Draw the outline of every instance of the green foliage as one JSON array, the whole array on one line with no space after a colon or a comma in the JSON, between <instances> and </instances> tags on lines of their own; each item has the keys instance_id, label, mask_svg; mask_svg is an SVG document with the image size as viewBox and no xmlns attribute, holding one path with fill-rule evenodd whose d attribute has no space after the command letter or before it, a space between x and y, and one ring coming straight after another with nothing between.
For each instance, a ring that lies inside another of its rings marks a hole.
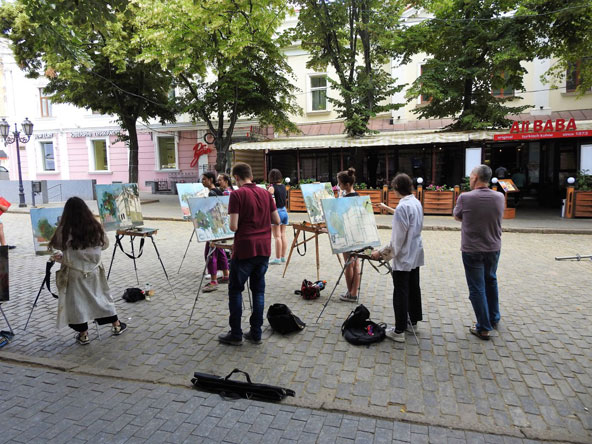
<instances>
[{"instance_id":1,"label":"green foliage","mask_svg":"<svg viewBox=\"0 0 592 444\"><path fill-rule=\"evenodd\" d=\"M464 176L462 179L460 186L461 191L469 191L471 190L470 185L470 177L468 176Z\"/></svg>"},{"instance_id":2,"label":"green foliage","mask_svg":"<svg viewBox=\"0 0 592 444\"><path fill-rule=\"evenodd\" d=\"M525 0L521 10L524 15L537 15L533 23L537 32L541 37L537 51L540 58L550 57L554 56L558 58L548 71L542 77L544 81L565 85L565 78L566 72L578 67L580 83L575 91L581 96L592 89L592 3L588 0L571 0L567 3L563 0Z\"/></svg>"},{"instance_id":3,"label":"green foliage","mask_svg":"<svg viewBox=\"0 0 592 444\"><path fill-rule=\"evenodd\" d=\"M589 170L582 170L577 173L576 178L575 189L579 191L592 191L592 174L589 174Z\"/></svg>"},{"instance_id":4,"label":"green foliage","mask_svg":"<svg viewBox=\"0 0 592 444\"><path fill-rule=\"evenodd\" d=\"M413 111L421 118L453 118L452 130L465 130L507 127L510 123L506 116L519 113L529 106L511 106L514 97L493 97L492 90L499 89L521 91L523 87L523 77L526 72L522 62L532 60L535 56L536 35L527 17L506 17L518 8L522 0L434 0L420 3L436 18L409 27L404 36L403 62L409 62L414 54L425 52L429 58L423 67L423 72L410 87L406 96L410 99L423 95L429 99L429 103Z\"/></svg>"},{"instance_id":5,"label":"green foliage","mask_svg":"<svg viewBox=\"0 0 592 444\"><path fill-rule=\"evenodd\" d=\"M44 239L49 240L52 238L55 233L57 227L49 223L48 219L47 218L43 218L38 221L37 226L37 230L41 235Z\"/></svg>"},{"instance_id":6,"label":"green foliage","mask_svg":"<svg viewBox=\"0 0 592 444\"><path fill-rule=\"evenodd\" d=\"M297 131L297 127L289 120L289 115L301 112L294 101L295 87L291 78L291 70L286 61L275 34L277 29L282 23L287 7L286 0L205 0L197 2L193 0L133 0L142 13L138 15L137 25L139 32L133 41L145 44L141 57L145 62L158 62L162 68L171 72L181 92L177 102L180 111L188 114L196 121L204 121L214 136L217 153L217 171L226 171L227 153L238 118L257 118L262 126L273 125L276 131Z\"/></svg>"},{"instance_id":7,"label":"green foliage","mask_svg":"<svg viewBox=\"0 0 592 444\"><path fill-rule=\"evenodd\" d=\"M445 184L441 185L437 185L431 184L425 187L426 192L427 191L439 191L437 192L446 191L452 191L455 189L452 187L450 187Z\"/></svg>"},{"instance_id":8,"label":"green foliage","mask_svg":"<svg viewBox=\"0 0 592 444\"><path fill-rule=\"evenodd\" d=\"M130 148L130 163L129 182L138 182L138 146L136 125L137 119L159 118L163 121L173 121L175 116L173 109L168 106L168 94L171 83L170 76L155 63L144 63L137 60L142 50L142 41L136 40L130 41L136 30L133 19L138 9L128 1L103 2L99 1L65 1L50 3L40 0L19 0L14 3L5 3L0 9L0 22L2 35L11 41L16 60L29 77L48 76L49 82L43 91L51 96L54 103L70 103L79 107L117 116L120 124L129 134L119 137L128 143Z\"/></svg>"},{"instance_id":9,"label":"green foliage","mask_svg":"<svg viewBox=\"0 0 592 444\"><path fill-rule=\"evenodd\" d=\"M337 94L328 98L344 121L346 134L353 137L372 133L368 126L369 119L379 114L400 108L402 104L390 103L390 97L402 89L404 85L396 86L395 80L386 69L391 56L395 55L401 40L399 20L407 2L396 0L300 0L296 2L300 8L298 26L289 32L289 36L292 40L300 42L300 46L309 52L310 56L306 67L324 72L328 66L332 66L337 76L328 80Z\"/></svg>"},{"instance_id":10,"label":"green foliage","mask_svg":"<svg viewBox=\"0 0 592 444\"><path fill-rule=\"evenodd\" d=\"M363 182L359 183L354 184L354 189L359 190L367 190L368 188L367 184Z\"/></svg>"}]
</instances>

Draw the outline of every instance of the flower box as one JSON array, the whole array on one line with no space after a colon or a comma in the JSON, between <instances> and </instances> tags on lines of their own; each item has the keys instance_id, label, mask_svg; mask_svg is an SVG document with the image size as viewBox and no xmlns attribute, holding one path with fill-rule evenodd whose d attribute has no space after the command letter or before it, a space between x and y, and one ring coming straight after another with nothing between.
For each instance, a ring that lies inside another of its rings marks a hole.
<instances>
[{"instance_id":1,"label":"flower box","mask_svg":"<svg viewBox=\"0 0 592 444\"><path fill-rule=\"evenodd\" d=\"M306 208L301 189L296 189L290 188L288 191L288 211L293 212L306 212Z\"/></svg>"},{"instance_id":2,"label":"flower box","mask_svg":"<svg viewBox=\"0 0 592 444\"><path fill-rule=\"evenodd\" d=\"M423 190L423 202L424 214L436 214L451 215L454 207L455 191L437 191Z\"/></svg>"},{"instance_id":3,"label":"flower box","mask_svg":"<svg viewBox=\"0 0 592 444\"><path fill-rule=\"evenodd\" d=\"M396 195L394 191L390 190L392 191L388 191L384 194L386 195L385 204L390 207L394 209L397 207L400 200ZM413 194L413 195L417 197L417 193L414 189ZM388 213L385 209L384 214L388 214Z\"/></svg>"},{"instance_id":4,"label":"flower box","mask_svg":"<svg viewBox=\"0 0 592 444\"><path fill-rule=\"evenodd\" d=\"M574 191L574 216L577 217L592 218L592 191Z\"/></svg>"}]
</instances>

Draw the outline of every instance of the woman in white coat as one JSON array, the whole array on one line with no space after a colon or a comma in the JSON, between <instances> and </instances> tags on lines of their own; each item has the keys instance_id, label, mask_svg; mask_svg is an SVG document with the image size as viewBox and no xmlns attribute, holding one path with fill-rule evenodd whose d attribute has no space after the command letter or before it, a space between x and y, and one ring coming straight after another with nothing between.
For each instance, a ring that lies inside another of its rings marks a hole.
<instances>
[{"instance_id":1,"label":"woman in white coat","mask_svg":"<svg viewBox=\"0 0 592 444\"><path fill-rule=\"evenodd\" d=\"M419 267L424 265L424 253L421 233L423 225L423 209L419 201L412 195L413 185L411 178L406 174L400 173L393 180L392 185L396 195L400 200L393 216L391 243L379 251L374 251L372 255L374 259L385 258L392 258L393 280L394 284L393 303L395 315L395 327L387 329L387 336L398 342L404 342L408 319L413 325L422 320L421 294L419 274Z\"/></svg>"},{"instance_id":2,"label":"woman in white coat","mask_svg":"<svg viewBox=\"0 0 592 444\"><path fill-rule=\"evenodd\" d=\"M66 203L56 231L49 244L50 248L62 251L53 254L54 259L62 264L56 275L56 283L58 290L58 312L57 327L61 328L67 325L77 332L76 341L83 345L90 343L88 335L88 322L94 320L100 325L111 323L113 335L119 335L126 330L126 324L119 321L101 261L101 250L108 248L108 240L102 227L83 200L77 197L71 197Z\"/></svg>"}]
</instances>

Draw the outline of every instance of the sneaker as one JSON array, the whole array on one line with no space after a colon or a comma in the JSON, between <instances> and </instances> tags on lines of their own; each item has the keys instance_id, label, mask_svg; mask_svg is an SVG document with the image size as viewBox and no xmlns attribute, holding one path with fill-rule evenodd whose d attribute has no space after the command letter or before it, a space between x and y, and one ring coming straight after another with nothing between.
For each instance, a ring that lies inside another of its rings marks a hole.
<instances>
[{"instance_id":1,"label":"sneaker","mask_svg":"<svg viewBox=\"0 0 592 444\"><path fill-rule=\"evenodd\" d=\"M356 296L352 296L349 292L347 292L344 294L339 296L339 298L341 301L350 302L357 302L357 298Z\"/></svg>"},{"instance_id":2,"label":"sneaker","mask_svg":"<svg viewBox=\"0 0 592 444\"><path fill-rule=\"evenodd\" d=\"M117 336L122 334L127 328L127 324L124 323L120 321L120 324L117 326L113 326L112 329L112 334Z\"/></svg>"},{"instance_id":3,"label":"sneaker","mask_svg":"<svg viewBox=\"0 0 592 444\"><path fill-rule=\"evenodd\" d=\"M229 277L220 277L222 278L218 278L218 283L221 284L228 284L229 282Z\"/></svg>"},{"instance_id":4,"label":"sneaker","mask_svg":"<svg viewBox=\"0 0 592 444\"><path fill-rule=\"evenodd\" d=\"M405 342L405 332L397 332L394 326L386 329L386 336L396 342L402 343Z\"/></svg>"},{"instance_id":5,"label":"sneaker","mask_svg":"<svg viewBox=\"0 0 592 444\"><path fill-rule=\"evenodd\" d=\"M284 257L283 257L279 260L283 263L287 262L286 261L286 258Z\"/></svg>"},{"instance_id":6,"label":"sneaker","mask_svg":"<svg viewBox=\"0 0 592 444\"><path fill-rule=\"evenodd\" d=\"M279 265L281 264L281 260L278 258L274 259L269 261L269 265Z\"/></svg>"},{"instance_id":7,"label":"sneaker","mask_svg":"<svg viewBox=\"0 0 592 444\"><path fill-rule=\"evenodd\" d=\"M241 338L237 338L233 336L231 332L229 332L225 334L220 334L218 337L219 342L223 344L229 345L238 346L242 345L242 336Z\"/></svg>"},{"instance_id":8,"label":"sneaker","mask_svg":"<svg viewBox=\"0 0 592 444\"><path fill-rule=\"evenodd\" d=\"M480 339L485 340L489 340L490 338L490 336L489 331L484 331L486 330L481 331L479 330L475 327L470 327L469 329L470 333L476 336Z\"/></svg>"},{"instance_id":9,"label":"sneaker","mask_svg":"<svg viewBox=\"0 0 592 444\"><path fill-rule=\"evenodd\" d=\"M251 332L248 332L243 334L244 339L252 343L257 345L262 344L262 342L261 338L257 339L255 339Z\"/></svg>"},{"instance_id":10,"label":"sneaker","mask_svg":"<svg viewBox=\"0 0 592 444\"><path fill-rule=\"evenodd\" d=\"M206 293L208 292L212 292L218 289L218 284L216 283L211 282L207 284L202 288L202 292Z\"/></svg>"},{"instance_id":11,"label":"sneaker","mask_svg":"<svg viewBox=\"0 0 592 444\"><path fill-rule=\"evenodd\" d=\"M82 345L88 345L90 342L90 340L87 332L86 334L78 333L76 336L76 342Z\"/></svg>"}]
</instances>

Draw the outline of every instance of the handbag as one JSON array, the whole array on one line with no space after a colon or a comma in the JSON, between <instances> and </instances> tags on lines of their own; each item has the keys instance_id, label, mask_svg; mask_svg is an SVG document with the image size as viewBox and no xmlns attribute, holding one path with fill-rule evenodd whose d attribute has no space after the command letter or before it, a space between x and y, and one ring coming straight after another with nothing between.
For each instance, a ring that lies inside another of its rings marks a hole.
<instances>
[{"instance_id":1,"label":"handbag","mask_svg":"<svg viewBox=\"0 0 592 444\"><path fill-rule=\"evenodd\" d=\"M194 387L217 393L224 397L252 399L267 401L281 401L287 396L296 396L293 390L277 386L258 383L253 383L248 373L236 368L224 378L219 376L200 372L195 372L191 381ZM229 379L234 373L242 373L246 378L246 382Z\"/></svg>"}]
</instances>

